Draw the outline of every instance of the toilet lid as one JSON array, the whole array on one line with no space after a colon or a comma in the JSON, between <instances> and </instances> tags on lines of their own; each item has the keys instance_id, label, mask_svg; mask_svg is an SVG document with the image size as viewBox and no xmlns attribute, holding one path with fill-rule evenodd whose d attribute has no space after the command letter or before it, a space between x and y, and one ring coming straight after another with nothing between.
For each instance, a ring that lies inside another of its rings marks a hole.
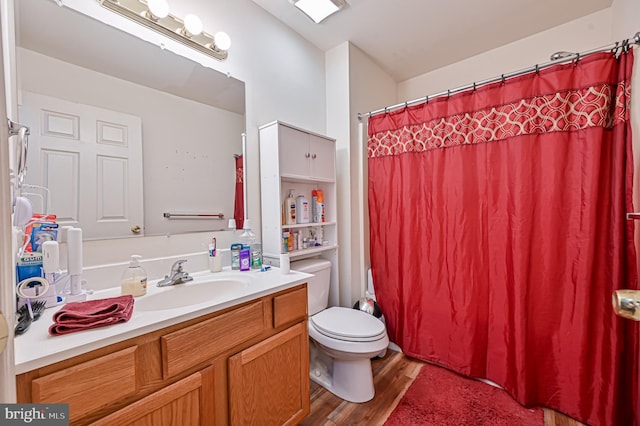
<instances>
[{"instance_id":1,"label":"toilet lid","mask_svg":"<svg viewBox=\"0 0 640 426\"><path fill-rule=\"evenodd\" d=\"M378 319L372 315L366 313L359 310L340 307L333 307L322 311L311 317L311 322L317 331L329 337L342 340L361 341L370 341L377 340L383 337L386 332L384 324Z\"/></svg>"}]
</instances>

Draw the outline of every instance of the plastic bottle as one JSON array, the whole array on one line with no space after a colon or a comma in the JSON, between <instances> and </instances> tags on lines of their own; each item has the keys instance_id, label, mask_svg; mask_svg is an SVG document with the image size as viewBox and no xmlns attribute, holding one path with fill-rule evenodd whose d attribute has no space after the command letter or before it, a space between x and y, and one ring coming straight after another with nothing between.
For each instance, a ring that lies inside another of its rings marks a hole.
<instances>
[{"instance_id":1,"label":"plastic bottle","mask_svg":"<svg viewBox=\"0 0 640 426\"><path fill-rule=\"evenodd\" d=\"M261 243L257 239L256 235L251 229L251 220L247 218L244 222L243 232L240 236L240 241L243 246L243 249L249 249L250 255L250 263L251 269L260 269L262 265L262 247ZM242 266L242 258L241 260L241 268Z\"/></svg>"},{"instance_id":2,"label":"plastic bottle","mask_svg":"<svg viewBox=\"0 0 640 426\"><path fill-rule=\"evenodd\" d=\"M320 223L321 222L325 222L325 204L322 190L319 189L315 192L317 192L316 209L318 217L318 220L314 220L314 222Z\"/></svg>"},{"instance_id":3,"label":"plastic bottle","mask_svg":"<svg viewBox=\"0 0 640 426\"><path fill-rule=\"evenodd\" d=\"M310 221L309 201L303 195L299 195L296 199L296 223L303 224L311 222Z\"/></svg>"},{"instance_id":4,"label":"plastic bottle","mask_svg":"<svg viewBox=\"0 0 640 426\"><path fill-rule=\"evenodd\" d=\"M121 291L122 295L130 295L137 297L146 294L147 286L147 275L143 268L139 266L139 261L142 257L138 255L132 255L129 266L123 273L121 284Z\"/></svg>"},{"instance_id":5,"label":"plastic bottle","mask_svg":"<svg viewBox=\"0 0 640 426\"><path fill-rule=\"evenodd\" d=\"M311 211L311 222L316 223L320 222L320 213L317 207L317 190L313 189L315 190L312 190Z\"/></svg>"},{"instance_id":6,"label":"plastic bottle","mask_svg":"<svg viewBox=\"0 0 640 426\"><path fill-rule=\"evenodd\" d=\"M287 197L284 203L284 223L288 225L295 224L296 222L296 200L293 194L293 189L290 189Z\"/></svg>"}]
</instances>

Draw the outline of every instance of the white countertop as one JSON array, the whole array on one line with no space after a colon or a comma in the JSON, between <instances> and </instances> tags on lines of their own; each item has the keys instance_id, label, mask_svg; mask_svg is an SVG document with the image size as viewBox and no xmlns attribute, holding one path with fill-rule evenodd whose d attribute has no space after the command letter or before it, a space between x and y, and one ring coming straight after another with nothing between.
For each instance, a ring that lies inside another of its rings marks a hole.
<instances>
[{"instance_id":1,"label":"white countertop","mask_svg":"<svg viewBox=\"0 0 640 426\"><path fill-rule=\"evenodd\" d=\"M135 298L132 317L128 322L56 336L49 335L48 330L53 323L52 316L63 306L46 309L38 320L33 322L26 333L15 338L15 359L16 375L76 356L102 347L157 330L214 312L304 283L312 275L294 271L286 275L281 274L277 267L263 273L256 270L241 272L225 268L221 273L200 272L191 274L194 280L184 284L160 288L156 286L157 280L148 283L146 295ZM215 294L204 300L194 300L191 305L161 310L148 310L136 309L136 303L164 292L178 292L185 287L196 286L221 285L221 293L206 291ZM88 296L88 300L120 296L120 287L97 291ZM233 291L223 291L224 280L237 279L247 282L247 286L234 287Z\"/></svg>"}]
</instances>

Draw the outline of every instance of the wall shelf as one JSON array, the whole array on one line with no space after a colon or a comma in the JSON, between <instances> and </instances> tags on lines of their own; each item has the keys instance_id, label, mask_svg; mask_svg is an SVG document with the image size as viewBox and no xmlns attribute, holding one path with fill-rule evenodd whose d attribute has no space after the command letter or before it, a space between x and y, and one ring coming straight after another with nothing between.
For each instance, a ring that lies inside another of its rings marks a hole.
<instances>
[{"instance_id":1,"label":"wall shelf","mask_svg":"<svg viewBox=\"0 0 640 426\"><path fill-rule=\"evenodd\" d=\"M335 140L288 124L276 121L259 127L261 191L262 236L263 256L265 264L279 266L283 242L283 232L302 234L302 238L313 237L314 230L322 233L322 239L326 245L290 251L291 269L295 269L295 261L311 257L320 257L331 262L331 284L329 298L329 304L336 307L339 303L338 272L338 241L336 168L335 163ZM325 222L287 225L282 224L284 203L290 191L296 196L303 194L310 204L312 200L312 190L322 189L325 202Z\"/></svg>"}]
</instances>

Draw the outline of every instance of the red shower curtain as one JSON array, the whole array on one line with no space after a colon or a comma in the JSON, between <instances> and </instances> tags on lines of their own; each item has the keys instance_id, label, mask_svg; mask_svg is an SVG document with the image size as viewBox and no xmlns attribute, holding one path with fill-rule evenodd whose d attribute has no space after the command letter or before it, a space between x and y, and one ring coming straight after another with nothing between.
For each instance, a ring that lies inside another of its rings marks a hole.
<instances>
[{"instance_id":1,"label":"red shower curtain","mask_svg":"<svg viewBox=\"0 0 640 426\"><path fill-rule=\"evenodd\" d=\"M243 157L244 156L240 155L235 158L235 168L236 172L235 187L234 218L236 222L236 229L242 229L244 222L244 182L243 161Z\"/></svg>"},{"instance_id":2,"label":"red shower curtain","mask_svg":"<svg viewBox=\"0 0 640 426\"><path fill-rule=\"evenodd\" d=\"M592 425L624 425L632 422L637 381L636 324L617 317L611 307L612 290L637 287L632 222L625 220L625 211L633 211L631 138L629 118L630 79L633 59L631 50L617 58L611 53L599 53L512 79L370 118L368 143L371 262L378 300L384 313L390 336L406 354L443 365L463 374L495 381L525 406L548 406Z\"/></svg>"}]
</instances>

